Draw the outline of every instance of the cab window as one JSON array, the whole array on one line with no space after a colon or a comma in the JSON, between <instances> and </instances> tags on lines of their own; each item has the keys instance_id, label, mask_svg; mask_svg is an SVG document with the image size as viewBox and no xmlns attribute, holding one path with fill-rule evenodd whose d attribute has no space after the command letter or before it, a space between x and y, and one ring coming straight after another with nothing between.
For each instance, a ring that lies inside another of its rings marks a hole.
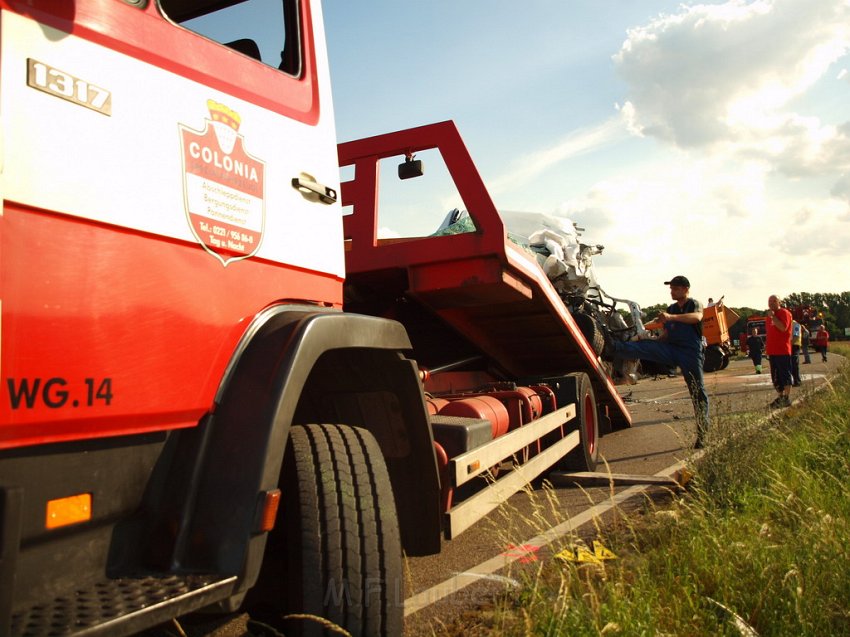
<instances>
[{"instance_id":1,"label":"cab window","mask_svg":"<svg viewBox=\"0 0 850 637\"><path fill-rule=\"evenodd\" d=\"M300 77L302 70L302 55L299 37L299 20L297 0L160 0L161 12L174 22L190 30L222 44L244 55L276 68L294 77Z\"/></svg>"}]
</instances>

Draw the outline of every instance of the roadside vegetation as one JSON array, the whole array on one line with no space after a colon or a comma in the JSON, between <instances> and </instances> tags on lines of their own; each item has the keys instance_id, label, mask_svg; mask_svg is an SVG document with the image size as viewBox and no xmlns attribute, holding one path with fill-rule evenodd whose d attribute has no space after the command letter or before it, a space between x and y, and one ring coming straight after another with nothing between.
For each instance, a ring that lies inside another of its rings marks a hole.
<instances>
[{"instance_id":1,"label":"roadside vegetation","mask_svg":"<svg viewBox=\"0 0 850 637\"><path fill-rule=\"evenodd\" d=\"M540 561L536 569L523 569L521 588L511 590L491 607L461 621L451 634L480 635L648 635L823 636L850 635L850 462L850 365L845 363L828 385L799 405L773 415L766 423L749 417L726 424L722 434L690 468L694 474L685 494L653 502L648 499L640 514L623 517L611 528L599 528L597 536L618 558L592 563L565 562L554 558ZM850 360L850 346L834 343L829 350ZM555 554L571 542L566 537L563 547L553 546Z\"/></svg>"}]
</instances>

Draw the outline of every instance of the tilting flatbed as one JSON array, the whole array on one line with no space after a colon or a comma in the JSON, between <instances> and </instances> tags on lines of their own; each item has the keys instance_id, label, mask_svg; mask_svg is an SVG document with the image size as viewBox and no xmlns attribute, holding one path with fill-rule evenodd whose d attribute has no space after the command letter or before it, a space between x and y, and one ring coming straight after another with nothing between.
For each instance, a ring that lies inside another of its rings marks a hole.
<instances>
[{"instance_id":1,"label":"tilting flatbed","mask_svg":"<svg viewBox=\"0 0 850 637\"><path fill-rule=\"evenodd\" d=\"M342 206L351 206L351 213L345 217L347 292L346 309L400 319L410 334L419 364L427 368L440 368L460 360L476 361L511 379L585 372L590 377L597 400L615 429L630 426L631 418L604 365L587 342L562 300L530 252L509 239L503 222L453 122L449 121L339 144L340 166L355 166L355 179L341 184ZM438 148L474 223L475 232L400 239L378 239L379 160L412 154ZM435 389L445 389L435 382Z\"/></svg>"}]
</instances>

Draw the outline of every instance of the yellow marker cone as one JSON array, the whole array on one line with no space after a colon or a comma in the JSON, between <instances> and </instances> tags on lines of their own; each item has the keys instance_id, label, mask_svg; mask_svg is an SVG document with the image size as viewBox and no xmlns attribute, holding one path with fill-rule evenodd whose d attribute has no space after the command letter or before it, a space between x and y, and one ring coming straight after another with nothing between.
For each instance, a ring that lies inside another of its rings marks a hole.
<instances>
[{"instance_id":1,"label":"yellow marker cone","mask_svg":"<svg viewBox=\"0 0 850 637\"><path fill-rule=\"evenodd\" d=\"M598 541L593 541L594 554L597 559L602 560L608 560L617 559L617 556Z\"/></svg>"},{"instance_id":2,"label":"yellow marker cone","mask_svg":"<svg viewBox=\"0 0 850 637\"><path fill-rule=\"evenodd\" d=\"M585 547L581 546L576 548L576 561L580 563L600 563L600 559Z\"/></svg>"}]
</instances>

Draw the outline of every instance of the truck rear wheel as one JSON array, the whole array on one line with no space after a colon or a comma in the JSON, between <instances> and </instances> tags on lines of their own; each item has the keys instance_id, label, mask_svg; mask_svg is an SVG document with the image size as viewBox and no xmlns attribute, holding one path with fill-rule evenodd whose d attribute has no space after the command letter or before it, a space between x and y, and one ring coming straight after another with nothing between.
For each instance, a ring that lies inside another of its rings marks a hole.
<instances>
[{"instance_id":1,"label":"truck rear wheel","mask_svg":"<svg viewBox=\"0 0 850 637\"><path fill-rule=\"evenodd\" d=\"M290 616L283 625L286 634L315 635L340 634L323 626L319 618L332 622L354 636L401 635L403 623L403 580L400 536L391 486L381 451L371 433L361 428L331 425L308 425L292 427L283 470L283 506L280 516L283 532L270 539L270 551L276 543L284 563L274 568L274 578L285 578L276 584L284 589L283 597L267 615Z\"/></svg>"},{"instance_id":2,"label":"truck rear wheel","mask_svg":"<svg viewBox=\"0 0 850 637\"><path fill-rule=\"evenodd\" d=\"M717 345L710 345L705 350L704 356L703 371L709 373L722 369L724 360L726 356L721 347Z\"/></svg>"},{"instance_id":3,"label":"truck rear wheel","mask_svg":"<svg viewBox=\"0 0 850 637\"><path fill-rule=\"evenodd\" d=\"M567 399L576 404L576 419L580 436L580 445L568 453L559 464L560 469L571 471L594 471L598 461L599 420L595 396L590 379L587 374L582 372L568 375L564 381L566 385Z\"/></svg>"}]
</instances>

